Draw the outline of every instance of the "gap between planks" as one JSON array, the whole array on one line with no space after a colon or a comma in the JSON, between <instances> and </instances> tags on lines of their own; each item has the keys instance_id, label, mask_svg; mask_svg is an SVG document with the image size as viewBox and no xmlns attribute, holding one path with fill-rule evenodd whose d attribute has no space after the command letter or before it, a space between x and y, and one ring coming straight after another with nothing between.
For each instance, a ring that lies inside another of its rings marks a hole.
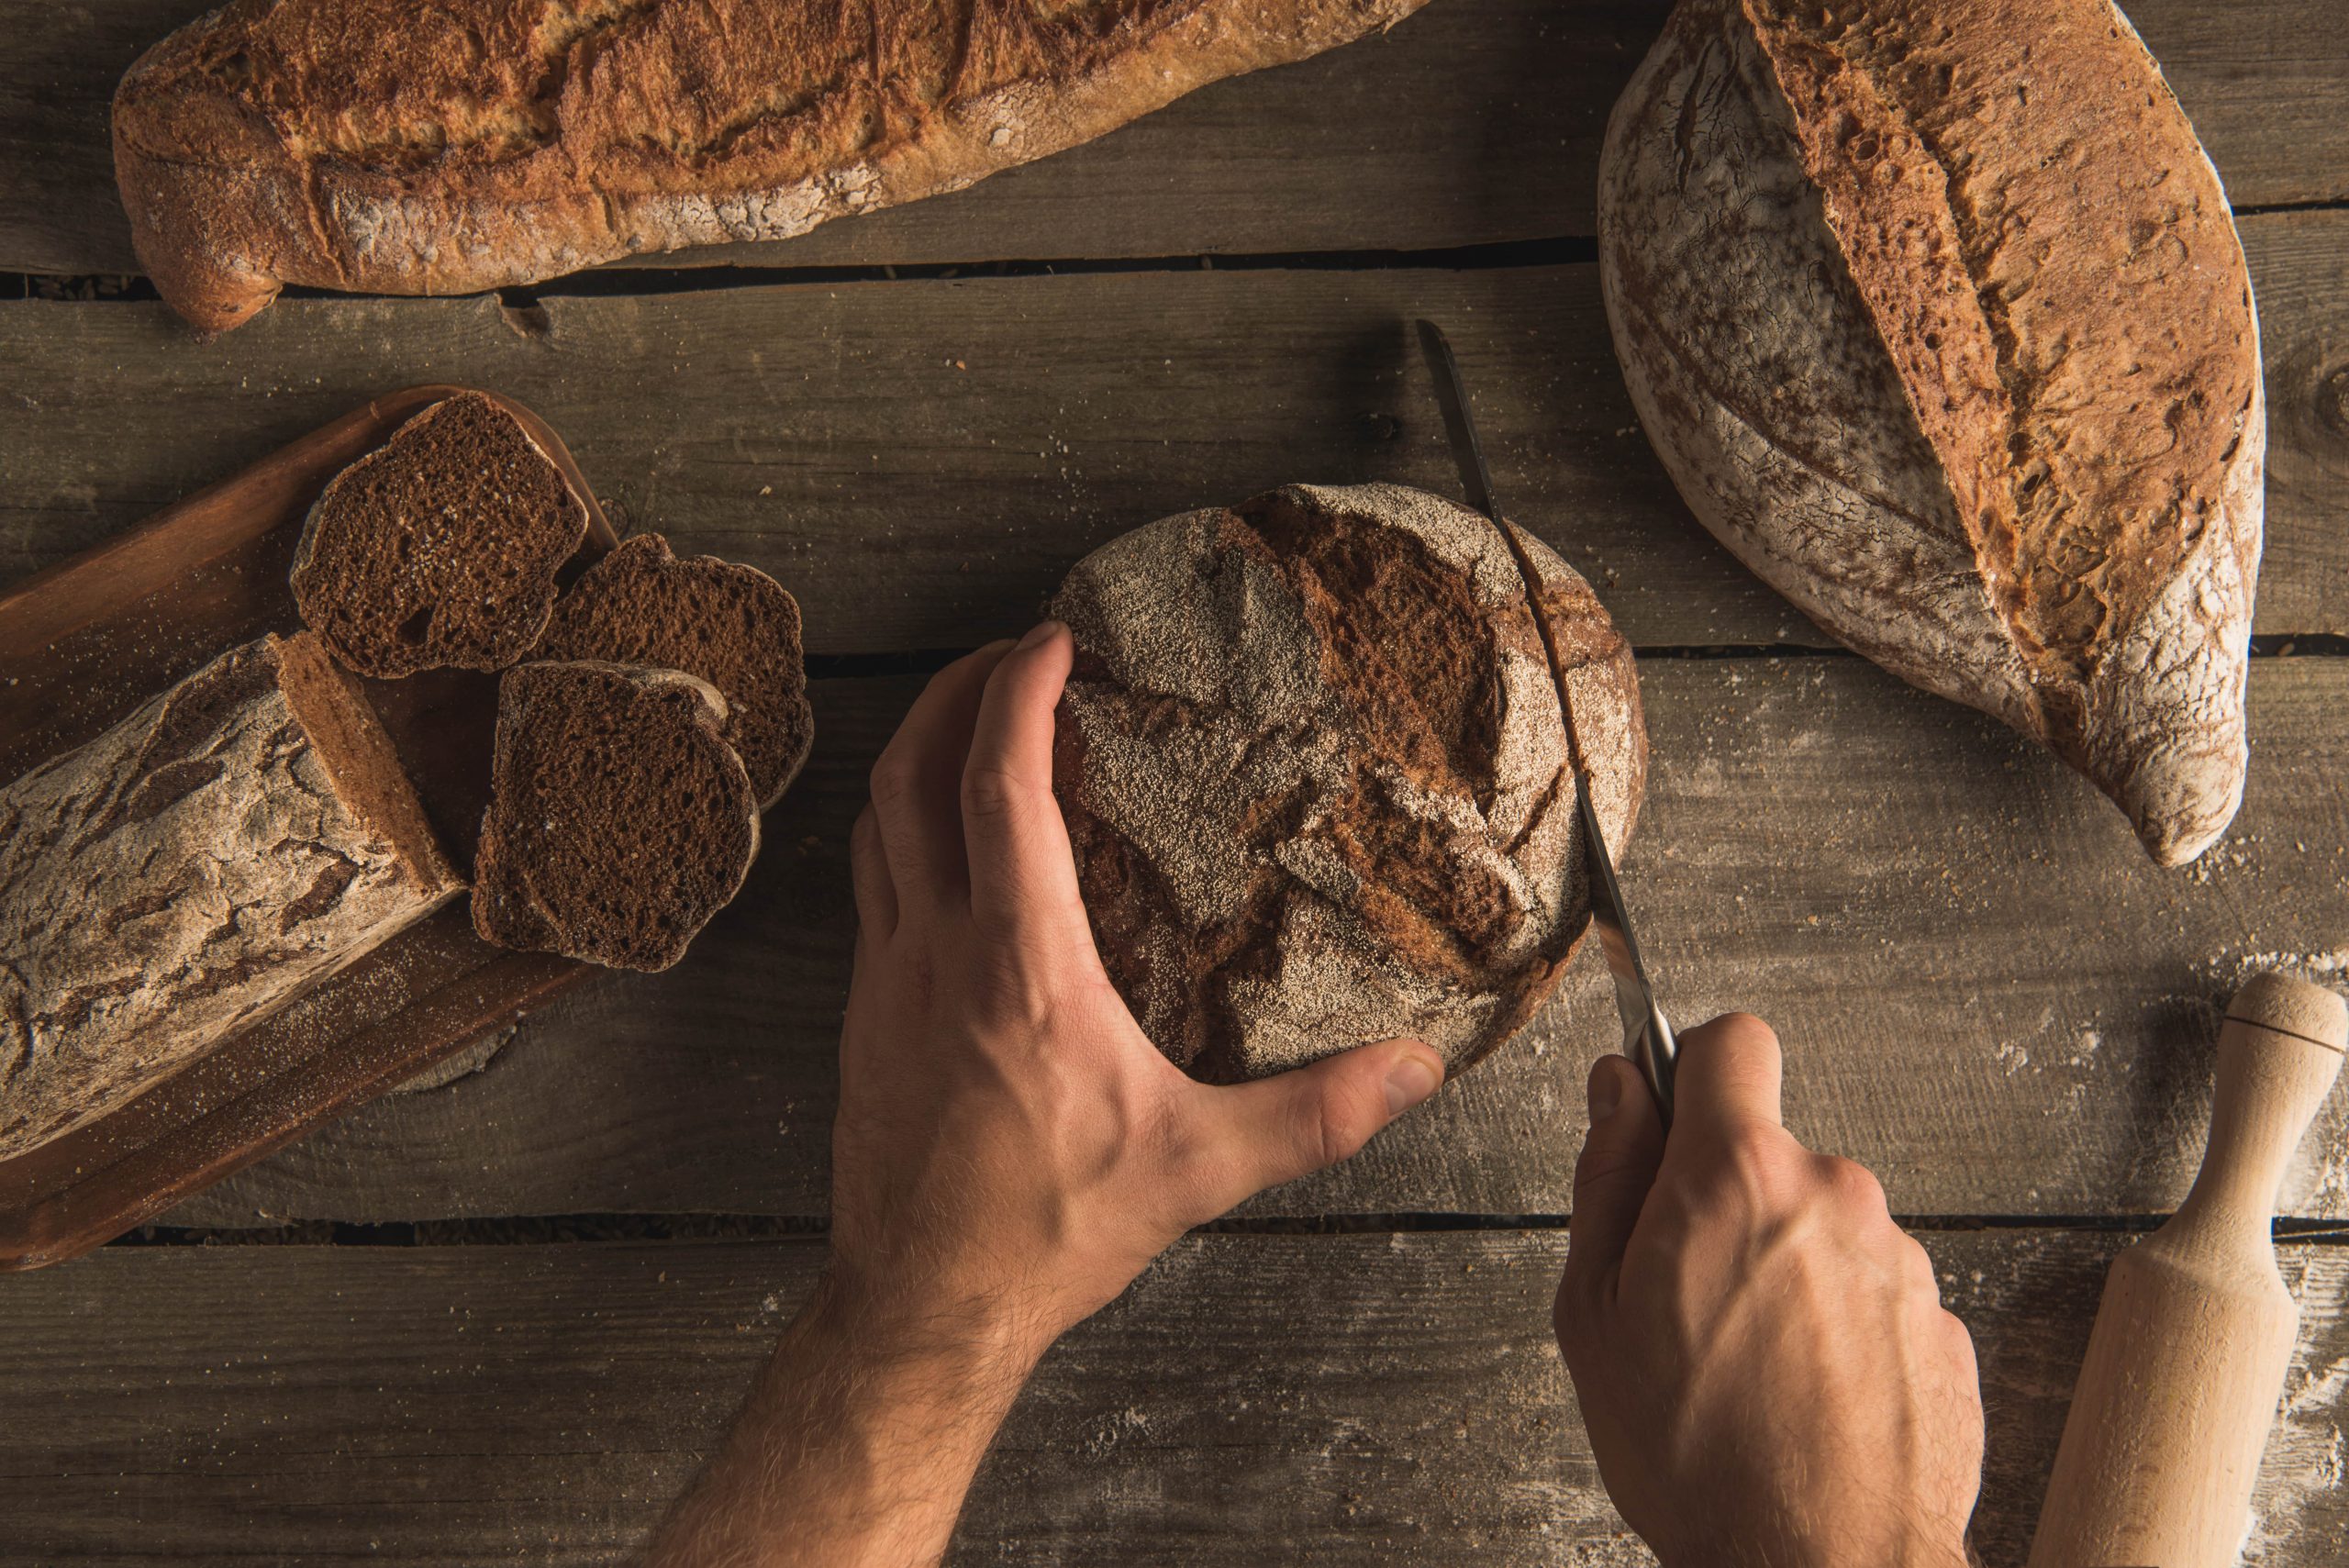
<instances>
[{"instance_id":1,"label":"gap between planks","mask_svg":"<svg viewBox=\"0 0 2349 1568\"><path fill-rule=\"evenodd\" d=\"M820 1242L829 1239L829 1223L823 1218L785 1215L606 1213L370 1223L312 1221L254 1229L149 1224L107 1243L123 1248L235 1246L485 1246L600 1244L618 1241L782 1240ZM1193 1228L1188 1235L1300 1236L1566 1230L1570 1214L1437 1213L1334 1214L1292 1218L1230 1216ZM1893 1215L1896 1224L1915 1233L1958 1233L2007 1230L2141 1235L2160 1229L2169 1213L2030 1216ZM2336 1220L2278 1218L2271 1222L2270 1236L2278 1244L2349 1245L2349 1227Z\"/></svg>"},{"instance_id":2,"label":"gap between planks","mask_svg":"<svg viewBox=\"0 0 2349 1568\"><path fill-rule=\"evenodd\" d=\"M288 301L223 340L196 345L160 305L0 308L0 379L17 394L0 432L0 577L50 564L389 388L433 380L494 387L528 404L565 437L616 522L763 568L800 596L810 650L829 655L966 646L1023 628L1049 588L1084 551L1137 522L1291 482L1394 481L1452 494L1458 482L1405 320L1442 319L1460 350L1507 507L1591 580L1635 648L1781 646L1826 640L1695 524L1648 448L1623 388L1598 296L1597 269L1586 265L1456 271L1193 272L716 289L673 295L550 297L529 308L474 299ZM2349 211L2266 218L2245 226L2267 354L2269 453L2266 550L2254 629L2265 637L2349 636L2349 546L2336 522L2349 470L2349 303L2336 285ZM126 441L125 408L146 411Z\"/></svg>"}]
</instances>

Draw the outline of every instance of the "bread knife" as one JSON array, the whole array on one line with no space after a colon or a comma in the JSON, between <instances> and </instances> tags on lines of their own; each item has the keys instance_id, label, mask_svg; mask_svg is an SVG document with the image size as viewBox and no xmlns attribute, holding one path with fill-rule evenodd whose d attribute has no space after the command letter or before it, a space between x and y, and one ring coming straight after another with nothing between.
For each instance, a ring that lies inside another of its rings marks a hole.
<instances>
[{"instance_id":1,"label":"bread knife","mask_svg":"<svg viewBox=\"0 0 2349 1568\"><path fill-rule=\"evenodd\" d=\"M1517 569L1554 685L1568 743L1569 765L1575 778L1576 812L1591 891L1591 917L1612 982L1623 1029L1623 1053L1641 1067L1666 1128L1671 1120L1676 1040L1656 1000L1635 941L1616 872L1593 806L1569 689L1553 630L1542 600L1541 579L1515 528L1502 517L1494 501L1489 475L1453 353L1442 331L1429 320L1419 319L1417 329L1468 502L1499 530Z\"/></svg>"}]
</instances>

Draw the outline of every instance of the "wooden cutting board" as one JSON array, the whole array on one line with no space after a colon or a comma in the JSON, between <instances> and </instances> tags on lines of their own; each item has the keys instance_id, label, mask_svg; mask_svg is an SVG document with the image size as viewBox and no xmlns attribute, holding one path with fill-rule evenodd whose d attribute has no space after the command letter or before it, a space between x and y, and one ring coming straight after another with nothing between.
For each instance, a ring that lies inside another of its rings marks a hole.
<instances>
[{"instance_id":1,"label":"wooden cutting board","mask_svg":"<svg viewBox=\"0 0 2349 1568\"><path fill-rule=\"evenodd\" d=\"M0 1161L0 1269L31 1269L78 1255L161 1213L184 1197L403 1081L596 970L570 960L496 950L474 938L462 898L114 1112L13 1160ZM306 511L326 481L429 403L466 389L430 384L384 395L140 525L0 594L0 779L11 778L98 735L139 705L234 645L299 628L286 577ZM470 865L487 795L496 677L438 671L396 682L362 682L400 752L444 846L460 867ZM618 540L562 440L529 409L500 398L564 472L589 510L588 543L568 571L574 574Z\"/></svg>"}]
</instances>

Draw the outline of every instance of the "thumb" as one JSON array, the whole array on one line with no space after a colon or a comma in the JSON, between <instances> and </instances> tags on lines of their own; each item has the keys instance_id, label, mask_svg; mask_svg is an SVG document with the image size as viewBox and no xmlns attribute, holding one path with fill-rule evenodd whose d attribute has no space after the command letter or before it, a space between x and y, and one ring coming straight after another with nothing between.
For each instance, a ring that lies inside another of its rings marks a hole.
<instances>
[{"instance_id":1,"label":"thumb","mask_svg":"<svg viewBox=\"0 0 2349 1568\"><path fill-rule=\"evenodd\" d=\"M1569 1233L1570 1242L1562 1296L1578 1290L1593 1296L1614 1279L1655 1178L1664 1153L1664 1130L1653 1098L1636 1066L1624 1057L1608 1054L1596 1062L1588 1081L1591 1125L1576 1164Z\"/></svg>"},{"instance_id":2,"label":"thumb","mask_svg":"<svg viewBox=\"0 0 2349 1568\"><path fill-rule=\"evenodd\" d=\"M1267 1187L1302 1177L1349 1158L1396 1117L1431 1095L1444 1077L1444 1062L1431 1048L1416 1040L1396 1040L1363 1046L1268 1078L1233 1086L1200 1086L1214 1130L1201 1141L1209 1164L1202 1184L1219 1214Z\"/></svg>"}]
</instances>

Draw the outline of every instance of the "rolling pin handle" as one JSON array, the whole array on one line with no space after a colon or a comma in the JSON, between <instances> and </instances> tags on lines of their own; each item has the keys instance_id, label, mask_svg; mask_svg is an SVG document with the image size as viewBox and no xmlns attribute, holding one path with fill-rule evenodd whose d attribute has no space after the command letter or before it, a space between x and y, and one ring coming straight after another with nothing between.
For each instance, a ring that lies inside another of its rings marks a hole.
<instances>
[{"instance_id":1,"label":"rolling pin handle","mask_svg":"<svg viewBox=\"0 0 2349 1568\"><path fill-rule=\"evenodd\" d=\"M2261 974L2238 992L2221 1028L2210 1136L2193 1189L2167 1224L2115 1257L2077 1383L2030 1557L2031 1568L2230 1568L2243 1540L2255 1478L2295 1343L2299 1308L2277 1267L2271 1238L2274 1209L2289 1160L2340 1070L2349 1037L2349 1008L2332 992L2277 974Z\"/></svg>"},{"instance_id":2,"label":"rolling pin handle","mask_svg":"<svg viewBox=\"0 0 2349 1568\"><path fill-rule=\"evenodd\" d=\"M2332 991L2272 972L2256 976L2237 992L2221 1026L2210 1138L2202 1166L2178 1215L2197 1220L2229 1216L2241 1226L2266 1232L2291 1159L2340 1071L2349 1039L2349 1006Z\"/></svg>"}]
</instances>

